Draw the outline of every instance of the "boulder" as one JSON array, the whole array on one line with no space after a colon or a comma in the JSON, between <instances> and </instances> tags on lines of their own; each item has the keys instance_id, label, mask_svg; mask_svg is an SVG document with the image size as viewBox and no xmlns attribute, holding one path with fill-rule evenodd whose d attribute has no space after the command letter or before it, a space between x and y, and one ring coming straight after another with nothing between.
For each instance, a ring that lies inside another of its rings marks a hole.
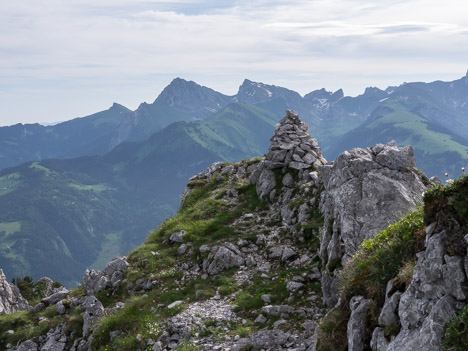
<instances>
[{"instance_id":1,"label":"boulder","mask_svg":"<svg viewBox=\"0 0 468 351\"><path fill-rule=\"evenodd\" d=\"M211 275L216 274L224 270L234 267L239 267L245 263L245 259L242 254L234 244L226 243L222 246L216 248L214 252L212 251L208 257L204 262L203 267L204 271Z\"/></svg>"},{"instance_id":2,"label":"boulder","mask_svg":"<svg viewBox=\"0 0 468 351\"><path fill-rule=\"evenodd\" d=\"M380 144L366 149L358 148L344 152L331 164L319 167L321 181L324 186L320 203L320 210L324 217L324 224L320 247L320 255L324 265L333 260L340 260L343 266L356 251L363 240L371 238L390 224L399 220L401 216L416 208L422 201L422 195L426 188L421 179L421 175L415 167L414 151L410 146L399 148L392 142L384 145ZM335 289L331 290L323 288L324 302L329 305L334 305L337 301L337 293ZM327 282L328 287L333 286L332 282Z\"/></svg>"}]
</instances>

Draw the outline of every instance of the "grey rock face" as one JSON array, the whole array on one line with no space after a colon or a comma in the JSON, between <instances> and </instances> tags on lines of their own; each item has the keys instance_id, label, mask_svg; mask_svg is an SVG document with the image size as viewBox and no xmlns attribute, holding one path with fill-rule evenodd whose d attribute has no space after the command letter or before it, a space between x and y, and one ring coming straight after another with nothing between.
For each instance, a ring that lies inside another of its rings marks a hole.
<instances>
[{"instance_id":1,"label":"grey rock face","mask_svg":"<svg viewBox=\"0 0 468 351\"><path fill-rule=\"evenodd\" d=\"M366 320L366 316L371 302L372 301L361 296L355 296L351 298L350 305L351 315L347 327L348 350L353 351L362 351L364 348L364 343L367 331L365 326Z\"/></svg>"},{"instance_id":2,"label":"grey rock face","mask_svg":"<svg viewBox=\"0 0 468 351\"><path fill-rule=\"evenodd\" d=\"M384 334L384 330L382 328L378 327L374 329L370 345L372 350L375 351L386 351L388 346L388 342Z\"/></svg>"},{"instance_id":3,"label":"grey rock face","mask_svg":"<svg viewBox=\"0 0 468 351\"><path fill-rule=\"evenodd\" d=\"M109 287L113 287L117 286L123 277L123 272L127 269L129 265L127 261L126 257L117 257L110 261L106 266L102 272L98 270L86 270L83 279L84 286L87 293L89 295L95 294L96 292L104 290Z\"/></svg>"},{"instance_id":4,"label":"grey rock face","mask_svg":"<svg viewBox=\"0 0 468 351\"><path fill-rule=\"evenodd\" d=\"M15 285L8 283L2 269L0 269L0 314L7 314L22 310L27 310L31 309L28 303L22 296L19 290Z\"/></svg>"},{"instance_id":5,"label":"grey rock face","mask_svg":"<svg viewBox=\"0 0 468 351\"><path fill-rule=\"evenodd\" d=\"M272 170L266 169L261 172L257 185L256 190L258 195L260 199L264 199L266 197L264 196L269 196L270 192L274 189L276 185L275 175Z\"/></svg>"},{"instance_id":6,"label":"grey rock face","mask_svg":"<svg viewBox=\"0 0 468 351\"><path fill-rule=\"evenodd\" d=\"M224 270L234 267L238 267L244 264L245 260L242 254L238 248L234 244L230 243L226 243L220 247L214 247L207 259L203 264L203 270L209 274L213 275L218 273Z\"/></svg>"},{"instance_id":7,"label":"grey rock face","mask_svg":"<svg viewBox=\"0 0 468 351\"><path fill-rule=\"evenodd\" d=\"M261 199L272 197L272 193L276 185L275 175L272 170L284 167L300 171L305 170L311 171L314 167L325 164L326 160L323 158L321 150L318 146L316 140L311 138L308 129L308 125L300 120L298 115L295 111L287 110L286 115L277 125L273 136L270 140L270 145L269 150L265 157L251 177L250 182L256 185L257 193ZM293 177L288 173L282 178L282 184L287 187L292 186L294 182Z\"/></svg>"},{"instance_id":8,"label":"grey rock face","mask_svg":"<svg viewBox=\"0 0 468 351\"><path fill-rule=\"evenodd\" d=\"M385 302L380 314L378 320L379 325L383 326L396 325L400 322L397 314L398 309L398 305L402 294L401 292L397 291L390 295L393 285L394 280L390 280L387 285Z\"/></svg>"},{"instance_id":9,"label":"grey rock face","mask_svg":"<svg viewBox=\"0 0 468 351\"><path fill-rule=\"evenodd\" d=\"M444 242L447 235L446 230L436 231L432 234L428 233L426 239L426 250L417 254L418 262L414 270L412 281L406 291L402 294L398 308L398 314L402 328L399 334L389 344L387 350L392 351L405 349L440 350L444 325L465 305L467 297L466 288L466 277L463 266L463 258L458 256L450 256L445 253Z\"/></svg>"},{"instance_id":10,"label":"grey rock face","mask_svg":"<svg viewBox=\"0 0 468 351\"><path fill-rule=\"evenodd\" d=\"M87 296L82 303L82 306L85 310L83 317L83 334L85 337L89 333L93 323L99 319L104 313L104 308L101 302L94 296Z\"/></svg>"},{"instance_id":11,"label":"grey rock face","mask_svg":"<svg viewBox=\"0 0 468 351\"><path fill-rule=\"evenodd\" d=\"M27 340L23 342L18 346L17 351L37 351L38 347L38 345L34 342L31 340Z\"/></svg>"},{"instance_id":12,"label":"grey rock face","mask_svg":"<svg viewBox=\"0 0 468 351\"><path fill-rule=\"evenodd\" d=\"M377 233L398 220L405 214L416 207L422 200L422 194L426 188L420 179L419 175L415 168L414 152L411 146L399 148L393 142L385 145L380 144L366 149L357 148L340 154L334 163L319 167L322 182L325 187L320 203L320 210L324 217L324 226L320 249L321 262L327 263L333 260L341 260L341 264L345 265L347 261L355 252L363 240L371 238ZM329 289L333 284L334 276L330 272L328 281L323 283L324 302L329 305L333 305L337 302L335 289Z\"/></svg>"},{"instance_id":13,"label":"grey rock face","mask_svg":"<svg viewBox=\"0 0 468 351\"><path fill-rule=\"evenodd\" d=\"M64 351L66 348L66 344L68 340L65 334L65 325L63 324L56 327L57 328L50 329L47 333L45 341L39 349L41 351Z\"/></svg>"}]
</instances>

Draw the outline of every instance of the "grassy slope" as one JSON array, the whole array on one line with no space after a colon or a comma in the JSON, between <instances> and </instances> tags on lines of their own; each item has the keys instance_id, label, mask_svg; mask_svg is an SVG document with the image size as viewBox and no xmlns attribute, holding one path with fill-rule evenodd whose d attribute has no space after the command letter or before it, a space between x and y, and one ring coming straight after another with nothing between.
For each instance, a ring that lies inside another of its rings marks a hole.
<instances>
[{"instance_id":1,"label":"grassy slope","mask_svg":"<svg viewBox=\"0 0 468 351\"><path fill-rule=\"evenodd\" d=\"M31 275L36 279L47 274L69 286L80 280L85 268L90 266L99 268L113 257L124 254L142 242L149 231L175 212L179 204L179 197L189 177L201 171L214 161L221 160L233 161L239 158L250 157L267 149L265 134L271 134L275 118L261 109L238 105L226 108L208 120L193 122L178 122L155 134L145 142L135 143L123 143L104 156L36 162L5 170L0 175L0 265L9 277ZM41 239L40 244L36 245L37 238Z\"/></svg>"}]
</instances>

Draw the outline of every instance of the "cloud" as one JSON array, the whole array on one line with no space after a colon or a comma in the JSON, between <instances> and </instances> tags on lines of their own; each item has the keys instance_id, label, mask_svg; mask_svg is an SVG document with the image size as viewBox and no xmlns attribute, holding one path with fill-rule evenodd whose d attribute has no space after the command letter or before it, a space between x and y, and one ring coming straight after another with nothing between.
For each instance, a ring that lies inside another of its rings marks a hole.
<instances>
[{"instance_id":1,"label":"cloud","mask_svg":"<svg viewBox=\"0 0 468 351\"><path fill-rule=\"evenodd\" d=\"M20 120L43 113L41 119L61 119L93 112L116 100L134 109L142 100L152 100L173 77L182 76L232 95L245 77L287 87L304 93L324 86L332 91L342 87L351 94L361 93L367 85L385 86L413 80L452 79L465 73L468 54L466 43L467 24L464 15L465 1L449 0L442 5L435 0L381 1L359 0L222 1L196 0L163 1L149 0L70 0L65 2L60 0L0 2L0 90L8 92L0 97L0 124L6 124L6 118ZM40 99L40 106L49 106L44 111L35 109L33 113L17 101ZM55 87L61 87L59 98L77 103L54 109L58 96Z\"/></svg>"}]
</instances>

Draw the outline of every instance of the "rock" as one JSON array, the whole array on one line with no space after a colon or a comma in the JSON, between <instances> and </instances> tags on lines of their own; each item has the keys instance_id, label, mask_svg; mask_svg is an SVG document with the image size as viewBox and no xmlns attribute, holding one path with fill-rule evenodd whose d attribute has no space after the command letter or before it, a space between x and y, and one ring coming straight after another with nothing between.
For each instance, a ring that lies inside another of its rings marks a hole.
<instances>
[{"instance_id":1,"label":"rock","mask_svg":"<svg viewBox=\"0 0 468 351\"><path fill-rule=\"evenodd\" d=\"M108 263L102 272L98 270L86 270L83 279L84 286L86 291L88 295L92 295L107 288L112 287L116 287L120 282L123 277L125 271L129 266L128 262L126 257L116 257Z\"/></svg>"},{"instance_id":2,"label":"rock","mask_svg":"<svg viewBox=\"0 0 468 351\"><path fill-rule=\"evenodd\" d=\"M36 351L38 350L38 346L34 341L30 340L27 340L23 342L18 346L17 351Z\"/></svg>"},{"instance_id":3,"label":"rock","mask_svg":"<svg viewBox=\"0 0 468 351\"><path fill-rule=\"evenodd\" d=\"M378 327L376 328L375 328L373 332L372 337L370 344L372 351L387 351L388 343L388 342L384 334L384 330L382 328Z\"/></svg>"},{"instance_id":4,"label":"rock","mask_svg":"<svg viewBox=\"0 0 468 351\"><path fill-rule=\"evenodd\" d=\"M366 327L366 319L367 313L371 302L372 301L361 296L353 296L350 301L350 305L351 315L347 327L348 349L350 351L362 351L364 348L364 343L366 336L367 332Z\"/></svg>"},{"instance_id":5,"label":"rock","mask_svg":"<svg viewBox=\"0 0 468 351\"><path fill-rule=\"evenodd\" d=\"M55 308L56 312L60 315L64 315L66 313L66 309L65 305L61 302L63 301L59 301L56 305Z\"/></svg>"},{"instance_id":6,"label":"rock","mask_svg":"<svg viewBox=\"0 0 468 351\"><path fill-rule=\"evenodd\" d=\"M84 274L83 280L85 289L87 294L91 295L99 291L105 290L108 285L109 279L104 273L98 270L89 270L87 269Z\"/></svg>"},{"instance_id":7,"label":"rock","mask_svg":"<svg viewBox=\"0 0 468 351\"><path fill-rule=\"evenodd\" d=\"M94 296L86 296L83 300L81 307L85 309L83 316L83 336L87 336L93 324L104 314L104 308L101 302Z\"/></svg>"},{"instance_id":8,"label":"rock","mask_svg":"<svg viewBox=\"0 0 468 351\"><path fill-rule=\"evenodd\" d=\"M265 323L267 322L267 318L264 316L262 315L264 314L259 314L255 320L253 321L256 323Z\"/></svg>"},{"instance_id":9,"label":"rock","mask_svg":"<svg viewBox=\"0 0 468 351\"><path fill-rule=\"evenodd\" d=\"M281 260L284 262L288 261L295 257L297 254L292 248L285 246L282 252Z\"/></svg>"},{"instance_id":10,"label":"rock","mask_svg":"<svg viewBox=\"0 0 468 351\"><path fill-rule=\"evenodd\" d=\"M290 173L286 173L282 180L282 184L287 187L291 187L294 183L294 180L291 174Z\"/></svg>"},{"instance_id":11,"label":"rock","mask_svg":"<svg viewBox=\"0 0 468 351\"><path fill-rule=\"evenodd\" d=\"M398 315L401 326L399 334L389 343L387 351L395 351L405 349L435 351L441 349L441 341L445 324L453 318L466 302L458 303L456 299L465 296L465 279L462 268L463 257L457 256L448 256L445 250L446 230L436 231L426 239L426 250L417 254L418 261L414 269L413 278L410 284L401 297L398 310Z\"/></svg>"},{"instance_id":12,"label":"rock","mask_svg":"<svg viewBox=\"0 0 468 351\"><path fill-rule=\"evenodd\" d=\"M116 272L122 272L126 270L129 266L128 262L126 257L117 257L113 259L106 265L106 266L103 271L104 274L110 277Z\"/></svg>"},{"instance_id":13,"label":"rock","mask_svg":"<svg viewBox=\"0 0 468 351\"><path fill-rule=\"evenodd\" d=\"M261 296L261 300L265 303L271 303L271 298L269 294L264 294L262 295Z\"/></svg>"},{"instance_id":14,"label":"rock","mask_svg":"<svg viewBox=\"0 0 468 351\"><path fill-rule=\"evenodd\" d=\"M419 172L415 170L414 154L411 147L398 148L393 142L385 145L381 144L366 149L358 148L344 152L331 164L319 167L320 175L324 188L319 206L324 218L324 224L320 247L320 256L324 264L333 260L340 260L343 266L355 252L363 240L371 238L391 223L398 221L403 213L407 213L415 208L422 200L422 194L426 188L420 178ZM337 301L337 290L323 289L324 302L328 305L334 305Z\"/></svg>"},{"instance_id":15,"label":"rock","mask_svg":"<svg viewBox=\"0 0 468 351\"><path fill-rule=\"evenodd\" d=\"M394 278L388 282L386 290L386 295L385 302L383 306L380 314L378 320L379 325L384 326L396 325L400 322L397 314L398 310L398 307L402 293L398 291L395 292L391 295L389 295L392 290L393 286Z\"/></svg>"},{"instance_id":16,"label":"rock","mask_svg":"<svg viewBox=\"0 0 468 351\"><path fill-rule=\"evenodd\" d=\"M186 252L188 248L189 247L185 244L181 244L183 245L180 245L177 251L177 254L180 255L184 255Z\"/></svg>"},{"instance_id":17,"label":"rock","mask_svg":"<svg viewBox=\"0 0 468 351\"><path fill-rule=\"evenodd\" d=\"M205 244L205 245L200 246L199 251L202 254L204 254L210 251L210 247L209 246Z\"/></svg>"},{"instance_id":18,"label":"rock","mask_svg":"<svg viewBox=\"0 0 468 351\"><path fill-rule=\"evenodd\" d=\"M170 235L169 240L172 243L183 243L184 239L182 238L186 235L186 231L185 230L181 230L176 232L175 232Z\"/></svg>"},{"instance_id":19,"label":"rock","mask_svg":"<svg viewBox=\"0 0 468 351\"><path fill-rule=\"evenodd\" d=\"M264 196L269 196L270 192L275 188L276 184L275 174L271 170L267 169L266 169L264 170L263 170L256 185L256 190L258 197L262 200L266 197Z\"/></svg>"},{"instance_id":20,"label":"rock","mask_svg":"<svg viewBox=\"0 0 468 351\"><path fill-rule=\"evenodd\" d=\"M69 292L69 290L64 287L61 287L57 292L47 297L42 299L41 302L45 304L47 306L55 304L60 301L64 299L68 296Z\"/></svg>"},{"instance_id":21,"label":"rock","mask_svg":"<svg viewBox=\"0 0 468 351\"><path fill-rule=\"evenodd\" d=\"M162 343L159 341L157 341L153 346L152 350L155 351L162 351L163 349Z\"/></svg>"},{"instance_id":22,"label":"rock","mask_svg":"<svg viewBox=\"0 0 468 351\"><path fill-rule=\"evenodd\" d=\"M289 281L291 282L288 282L286 288L290 293L294 293L296 292L304 286L304 284L297 282L293 281Z\"/></svg>"},{"instance_id":23,"label":"rock","mask_svg":"<svg viewBox=\"0 0 468 351\"><path fill-rule=\"evenodd\" d=\"M8 283L2 269L0 269L0 314L8 314L23 310L27 310L31 309L26 299L23 298L19 290L15 285Z\"/></svg>"},{"instance_id":24,"label":"rock","mask_svg":"<svg viewBox=\"0 0 468 351\"><path fill-rule=\"evenodd\" d=\"M33 309L33 312L37 313L45 309L46 307L44 303L40 302L41 303L36 304Z\"/></svg>"},{"instance_id":25,"label":"rock","mask_svg":"<svg viewBox=\"0 0 468 351\"><path fill-rule=\"evenodd\" d=\"M204 263L204 271L211 275L216 274L224 270L234 267L239 267L245 263L245 260L240 251L236 247L236 246L230 243L225 243L224 246L219 247L215 252L216 253L211 252L207 259ZM211 263L207 263L210 261L211 259Z\"/></svg>"},{"instance_id":26,"label":"rock","mask_svg":"<svg viewBox=\"0 0 468 351\"><path fill-rule=\"evenodd\" d=\"M65 334L65 324L63 324L51 329L47 333L45 343L40 347L39 351L64 351L66 347L66 344L68 340Z\"/></svg>"},{"instance_id":27,"label":"rock","mask_svg":"<svg viewBox=\"0 0 468 351\"><path fill-rule=\"evenodd\" d=\"M175 301L168 305L168 308L171 309L183 303L184 302L180 300L176 300L178 301Z\"/></svg>"}]
</instances>

